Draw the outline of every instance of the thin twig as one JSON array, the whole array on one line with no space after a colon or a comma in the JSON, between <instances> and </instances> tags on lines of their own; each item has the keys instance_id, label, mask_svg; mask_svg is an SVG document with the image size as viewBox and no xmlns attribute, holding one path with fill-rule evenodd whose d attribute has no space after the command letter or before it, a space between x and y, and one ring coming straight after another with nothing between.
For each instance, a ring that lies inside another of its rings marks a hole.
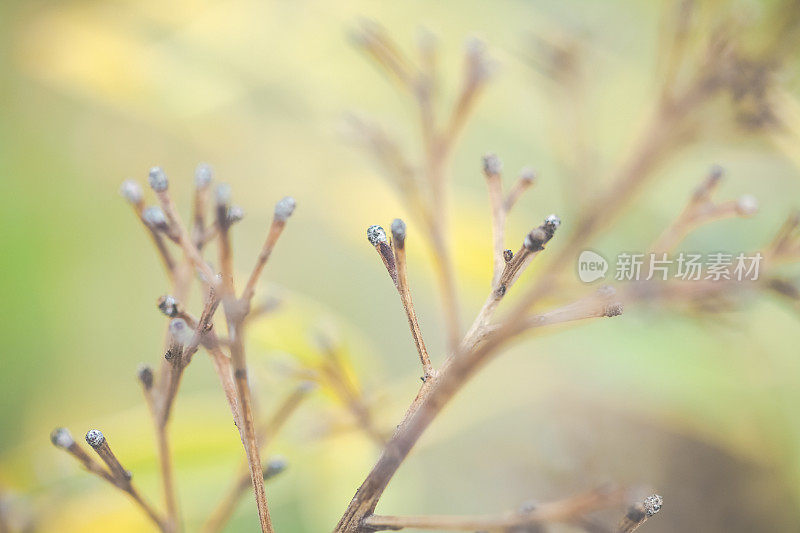
<instances>
[{"instance_id":1,"label":"thin twig","mask_svg":"<svg viewBox=\"0 0 800 533\"><path fill-rule=\"evenodd\" d=\"M99 456L108 464L112 471L107 470L91 458L79 445L65 428L57 428L51 434L51 440L54 445L66 451L83 465L86 470L104 480L118 489L128 494L138 506L163 533L169 533L170 529L167 522L142 497L131 482L130 473L124 469L109 448L102 433L96 430L92 430L87 433L87 442L97 451Z\"/></svg>"},{"instance_id":2,"label":"thin twig","mask_svg":"<svg viewBox=\"0 0 800 533\"><path fill-rule=\"evenodd\" d=\"M495 154L489 154L483 157L483 170L487 181L491 213L493 244L493 259L494 269L491 286L495 286L501 275L506 264L504 257L504 235L507 211L504 205L502 181L501 177L502 163Z\"/></svg>"},{"instance_id":3,"label":"thin twig","mask_svg":"<svg viewBox=\"0 0 800 533\"><path fill-rule=\"evenodd\" d=\"M260 449L262 452L275 437L308 395L313 389L313 383L305 382L294 389L281 403L267 422L257 430L257 435ZM216 508L212 512L202 529L203 533L215 533L221 530L228 521L240 499L250 486L250 478L248 466L245 462L239 470L238 474L234 476L234 482L228 491L224 494ZM274 463L270 469L271 460L266 466L264 472L264 478L267 479L266 472L275 473Z\"/></svg>"},{"instance_id":4,"label":"thin twig","mask_svg":"<svg viewBox=\"0 0 800 533\"><path fill-rule=\"evenodd\" d=\"M625 492L621 490L599 489L588 493L575 496L559 501L543 504L528 512L512 511L495 515L457 516L388 516L374 515L366 517L363 521L364 528L369 531L398 530L407 528L433 530L468 531L499 531L511 528L545 522L571 522L592 511L619 504Z\"/></svg>"},{"instance_id":5,"label":"thin twig","mask_svg":"<svg viewBox=\"0 0 800 533\"><path fill-rule=\"evenodd\" d=\"M392 237L392 243L396 267L396 286L406 313L412 335L423 369L425 382L435 374L421 331L411 296L407 273L406 252L405 248L406 230L406 224L400 219L395 219L391 225Z\"/></svg>"}]
</instances>

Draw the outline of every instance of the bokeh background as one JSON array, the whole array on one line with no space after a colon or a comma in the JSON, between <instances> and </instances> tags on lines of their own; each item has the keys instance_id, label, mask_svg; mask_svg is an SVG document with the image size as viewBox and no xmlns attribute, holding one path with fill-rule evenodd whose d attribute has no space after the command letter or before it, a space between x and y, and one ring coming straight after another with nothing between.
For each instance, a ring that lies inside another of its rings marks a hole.
<instances>
[{"instance_id":1,"label":"bokeh background","mask_svg":"<svg viewBox=\"0 0 800 533\"><path fill-rule=\"evenodd\" d=\"M659 2L574 0L426 2L201 0L27 1L0 4L0 216L2 220L2 369L0 373L0 491L15 523L32 519L36 532L147 531L150 526L126 498L85 473L47 441L50 429L63 424L77 435L101 427L150 500L161 500L152 430L135 376L136 365L160 358L164 323L153 302L169 288L146 236L116 190L126 177L144 181L150 165L162 165L187 215L195 164L208 161L248 215L234 230L238 270L247 273L263 238L275 200L290 193L299 206L266 272L264 291L283 295L284 310L252 329L250 357L259 402L266 413L292 386L280 371L286 360L314 357L311 339L321 329L338 338L382 428L393 428L417 389L419 370L403 312L386 273L364 238L365 226L407 216L392 189L350 138L342 118L347 111L363 112L384 125L411 154L419 144L412 104L348 43L347 32L362 15L379 21L410 52L420 25L437 34L441 47L443 99L451 100L460 80L464 42L472 34L484 39L499 66L453 156L451 226L464 317L479 309L490 280L490 227L480 155L495 150L510 171L531 164L541 177L510 219L508 237L521 236L550 212L561 213L565 230L580 210L574 195L602 186L638 136L657 89L665 5ZM657 490L667 502L661 514L646 524L647 531L798 531L800 527L800 401L797 308L773 295L745 299L723 314L688 314L664 306L632 307L620 318L560 329L513 346L469 384L424 437L390 486L378 510L388 514L493 512L514 507L526 499L551 500L610 481ZM800 152L793 127L800 98L795 74L799 56L788 53L779 72L782 127L765 129L737 121L730 97L720 97L702 114L702 125L686 146L664 158L640 196L593 248L607 254L645 248L680 211L688 194L714 162L728 170L720 198L754 193L762 208L754 218L728 220L702 228L681 247L692 251L753 251L768 241L792 207L800 205ZM270 450L289 459L290 469L267 487L277 531L316 532L330 530L378 454L373 444L357 431L327 430L348 422L347 412L324 389L307 402ZM182 510L189 531L195 530L225 488L243 455L210 364L203 355L188 369L174 413L172 436ZM799 15L787 2L709 1L693 30L701 34L731 13L747 43L755 47L772 39L778 22ZM410 275L422 327L436 362L443 360L443 330L427 248L409 223ZM580 102L534 64L535 46L541 39L572 44L582 59ZM564 118L577 111L590 159L582 191L566 178ZM258 527L252 501L244 500L227 531L253 531Z\"/></svg>"}]
</instances>

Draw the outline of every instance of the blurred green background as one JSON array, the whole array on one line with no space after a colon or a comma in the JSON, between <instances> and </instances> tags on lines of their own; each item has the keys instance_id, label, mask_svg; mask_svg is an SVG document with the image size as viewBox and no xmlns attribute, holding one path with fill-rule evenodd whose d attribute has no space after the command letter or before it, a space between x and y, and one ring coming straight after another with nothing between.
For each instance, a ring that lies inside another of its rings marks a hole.
<instances>
[{"instance_id":1,"label":"blurred green background","mask_svg":"<svg viewBox=\"0 0 800 533\"><path fill-rule=\"evenodd\" d=\"M444 97L451 99L461 77L463 43L471 34L482 37L500 66L454 154L452 167L454 247L465 318L478 310L490 282L490 225L480 155L495 150L510 171L531 164L541 177L509 220L509 239L522 235L551 211L561 214L566 229L576 212L553 139L568 99L529 63L532 36L571 36L587 57L584 126L595 157L588 182L600 186L636 137L657 87L657 61L664 4L638 1L351 2L347 1L4 1L0 7L0 216L2 220L2 355L0 419L0 488L16 516L33 516L39 531L146 531L149 526L127 499L86 474L48 442L48 431L63 424L79 436L92 427L101 427L150 500L160 501L152 427L134 375L138 362L156 362L162 354L163 320L153 302L169 288L147 238L116 191L126 177L144 181L150 165L162 165L187 216L195 164L208 161L248 215L234 230L238 271L247 272L256 256L277 199L292 193L299 206L264 276L288 301L278 323L254 328L250 358L259 400L267 412L290 387L276 370L287 346L301 345L319 329L333 330L347 347L355 373L375 402L378 425L392 429L417 390L419 370L403 313L387 275L363 237L365 226L407 216L390 187L344 132L342 114L353 109L377 119L413 153L418 143L411 103L347 42L347 31L361 15L376 19L409 51L420 25L431 29L441 41ZM517 344L471 382L428 432L394 479L378 510L388 514L493 512L514 507L524 499L551 500L610 481L651 488L665 496L665 511L646 525L647 531L798 531L800 527L800 402L797 311L774 297L760 296L723 315L688 316L667 308L632 308L616 320L599 321ZM686 148L667 158L627 215L593 246L606 254L645 248L680 211L689 192L714 162L724 165L729 175L718 196L725 199L751 192L759 198L762 211L751 220L732 219L700 229L682 247L689 250L753 250L766 243L791 208L800 205L796 137L744 132L720 117L728 112L723 101L704 118L707 128ZM277 531L330 531L378 452L357 432L321 436L329 417L348 416L329 396L317 393L270 448L290 460L290 469L267 487ZM243 455L210 364L203 355L188 369L174 414L172 433L182 513L192 532L219 497ZM410 276L423 331L436 361L442 361L442 326L428 253L409 224ZM755 44L773 31L764 19L776 2L708 2L715 10L738 13ZM250 499L243 501L228 531L255 531L257 519ZM779 79L789 103L799 98L793 54Z\"/></svg>"}]
</instances>

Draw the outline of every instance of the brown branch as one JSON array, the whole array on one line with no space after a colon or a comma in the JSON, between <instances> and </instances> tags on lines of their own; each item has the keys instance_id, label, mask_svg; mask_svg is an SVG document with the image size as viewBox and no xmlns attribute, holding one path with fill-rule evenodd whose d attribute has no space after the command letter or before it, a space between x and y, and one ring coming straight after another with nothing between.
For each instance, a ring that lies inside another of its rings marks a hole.
<instances>
[{"instance_id":1,"label":"brown branch","mask_svg":"<svg viewBox=\"0 0 800 533\"><path fill-rule=\"evenodd\" d=\"M401 219L395 219L391 225L392 237L392 244L396 267L396 286L406 313L412 335L423 368L424 376L422 380L426 381L435 374L427 349L424 342L411 296L407 273L406 253L405 249L406 225Z\"/></svg>"},{"instance_id":2,"label":"brown branch","mask_svg":"<svg viewBox=\"0 0 800 533\"><path fill-rule=\"evenodd\" d=\"M257 432L257 439L259 443L260 451L264 450L280 431L308 395L314 388L314 383L306 382L298 386L281 403L267 422ZM250 477L248 465L244 464L239 470L240 473L235 476L235 481L228 491L224 494L220 502L210 515L202 529L203 533L215 533L221 530L229 520L242 496L250 487ZM263 471L263 477L265 481L278 473L278 463L273 459L268 462Z\"/></svg>"},{"instance_id":3,"label":"brown branch","mask_svg":"<svg viewBox=\"0 0 800 533\"><path fill-rule=\"evenodd\" d=\"M566 523L575 521L590 512L619 504L625 492L621 490L598 489L585 494L578 495L559 501L543 504L529 511L512 511L495 515L455 516L390 516L372 515L364 519L362 525L366 531L398 530L407 528L433 530L466 531L476 531L501 530L547 522L559 522Z\"/></svg>"},{"instance_id":4,"label":"brown branch","mask_svg":"<svg viewBox=\"0 0 800 533\"><path fill-rule=\"evenodd\" d=\"M362 431L379 447L383 447L386 441L386 435L375 426L369 405L366 401L358 387L353 384L347 371L342 364L333 341L324 335L320 334L317 339L324 358L320 367L322 378L333 390L336 395L348 410ZM308 377L313 379L312 375Z\"/></svg>"},{"instance_id":5,"label":"brown branch","mask_svg":"<svg viewBox=\"0 0 800 533\"><path fill-rule=\"evenodd\" d=\"M249 473L245 473L243 477L238 478L234 486L225 494L220 502L204 525L199 529L203 533L217 533L223 529L235 511L238 504L242 496L251 486ZM264 467L262 475L265 482L269 481L285 470L287 466L285 459L278 457L274 457L269 460Z\"/></svg>"},{"instance_id":6,"label":"brown branch","mask_svg":"<svg viewBox=\"0 0 800 533\"><path fill-rule=\"evenodd\" d=\"M501 176L502 164L498 157L494 154L489 154L483 157L483 170L487 181L491 212L493 243L493 258L494 270L492 280L492 288L496 285L506 264L504 257L504 235L507 211L504 206L503 191Z\"/></svg>"},{"instance_id":7,"label":"brown branch","mask_svg":"<svg viewBox=\"0 0 800 533\"><path fill-rule=\"evenodd\" d=\"M501 301L525 269L539 252L543 250L545 245L553 236L560 223L560 219L555 215L550 215L545 219L544 223L530 232L525 238L519 251L507 260L508 254L504 254L504 266L487 299L464 338L462 345L473 345L475 340L483 335L483 331L489 323Z\"/></svg>"},{"instance_id":8,"label":"brown branch","mask_svg":"<svg viewBox=\"0 0 800 533\"><path fill-rule=\"evenodd\" d=\"M178 214L174 204L168 191L168 181L166 176L163 171L158 167L154 167L150 170L149 177L149 181L151 188L155 191L170 226L177 234L178 243L181 247L187 260L201 273L204 278L205 283L211 283L215 275L211 269L202 257L198 249L191 240L186 228Z\"/></svg>"},{"instance_id":9,"label":"brown branch","mask_svg":"<svg viewBox=\"0 0 800 533\"><path fill-rule=\"evenodd\" d=\"M51 441L55 446L64 450L80 462L87 471L99 477L120 490L128 494L138 506L158 528L162 533L169 533L171 530L166 521L142 497L132 483L130 473L124 469L111 451L102 433L96 430L92 430L87 433L87 441L109 467L111 471L107 470L88 455L73 438L66 428L57 428L51 434Z\"/></svg>"},{"instance_id":10,"label":"brown branch","mask_svg":"<svg viewBox=\"0 0 800 533\"><path fill-rule=\"evenodd\" d=\"M273 219L265 242L259 255L256 263L241 296L241 300L248 306L255 293L255 287L268 260L285 226L288 219L292 214L296 206L296 201L291 197L285 197L276 204Z\"/></svg>"},{"instance_id":11,"label":"brown branch","mask_svg":"<svg viewBox=\"0 0 800 533\"><path fill-rule=\"evenodd\" d=\"M140 221L148 232L159 255L169 278L174 280L175 263L158 229L154 227L153 223L144 216L145 207L142 190L139 184L132 180L127 180L122 183L120 190L120 194L129 202Z\"/></svg>"},{"instance_id":12,"label":"brown branch","mask_svg":"<svg viewBox=\"0 0 800 533\"><path fill-rule=\"evenodd\" d=\"M524 168L520 173L519 177L506 196L503 204L506 212L510 212L523 193L532 186L536 179L536 175L532 169Z\"/></svg>"},{"instance_id":13,"label":"brown branch","mask_svg":"<svg viewBox=\"0 0 800 533\"><path fill-rule=\"evenodd\" d=\"M630 507L625 515L620 522L617 528L617 533L632 533L648 520L651 517L660 511L663 504L663 500L661 496L654 494L646 498L642 501Z\"/></svg>"},{"instance_id":14,"label":"brown branch","mask_svg":"<svg viewBox=\"0 0 800 533\"><path fill-rule=\"evenodd\" d=\"M448 357L436 378L425 383L409 409L404 420L387 443L378 461L359 488L336 528L337 533L354 533L360 530L362 520L372 513L388 483L422 434L444 406L469 379L502 345L519 332L525 315L521 312L516 314L496 332L480 344L476 344L480 337L476 334L473 338L467 337L458 350ZM552 237L557 225L557 218L548 218L545 224L531 232L526 239L525 248L538 253Z\"/></svg>"},{"instance_id":15,"label":"brown branch","mask_svg":"<svg viewBox=\"0 0 800 533\"><path fill-rule=\"evenodd\" d=\"M752 196L746 195L741 197L737 200L718 204L713 202L713 194L719 186L724 170L720 167L714 166L706 178L695 191L683 211L677 218L650 247L650 252L670 252L692 231L698 227L709 222L737 216L745 217L754 215L758 209L757 201Z\"/></svg>"},{"instance_id":16,"label":"brown branch","mask_svg":"<svg viewBox=\"0 0 800 533\"><path fill-rule=\"evenodd\" d=\"M209 187L213 177L213 172L210 166L205 164L199 164L196 169L195 174L195 187L193 203L193 220L192 239L196 247L201 250L208 241L207 240L205 225L205 216L206 206L208 199Z\"/></svg>"}]
</instances>

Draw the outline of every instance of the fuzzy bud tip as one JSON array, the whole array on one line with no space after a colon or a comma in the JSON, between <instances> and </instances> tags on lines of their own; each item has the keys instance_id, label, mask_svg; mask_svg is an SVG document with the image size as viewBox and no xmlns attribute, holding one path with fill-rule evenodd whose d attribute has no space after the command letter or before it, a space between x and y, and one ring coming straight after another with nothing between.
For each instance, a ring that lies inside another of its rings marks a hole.
<instances>
[{"instance_id":1,"label":"fuzzy bud tip","mask_svg":"<svg viewBox=\"0 0 800 533\"><path fill-rule=\"evenodd\" d=\"M748 194L740 196L736 203L736 209L738 213L742 216L753 216L758 212L759 206L758 199L751 195Z\"/></svg>"},{"instance_id":2,"label":"fuzzy bud tip","mask_svg":"<svg viewBox=\"0 0 800 533\"><path fill-rule=\"evenodd\" d=\"M211 166L205 163L201 163L196 167L195 174L195 187L198 189L203 189L207 188L212 180L213 176L213 170Z\"/></svg>"},{"instance_id":3,"label":"fuzzy bud tip","mask_svg":"<svg viewBox=\"0 0 800 533\"><path fill-rule=\"evenodd\" d=\"M377 225L372 225L367 228L367 237L370 243L374 246L378 246L381 242L386 243L387 241L387 237L385 231L381 226Z\"/></svg>"},{"instance_id":4,"label":"fuzzy bud tip","mask_svg":"<svg viewBox=\"0 0 800 533\"><path fill-rule=\"evenodd\" d=\"M529 167L524 167L520 172L520 180L527 184L530 184L534 182L537 176L535 171Z\"/></svg>"},{"instance_id":5,"label":"fuzzy bud tip","mask_svg":"<svg viewBox=\"0 0 800 533\"><path fill-rule=\"evenodd\" d=\"M543 224L530 232L525 238L523 244L525 248L532 252L536 252L542 250L544 246L553 236L556 230L559 226L561 222L558 216L551 214L545 220Z\"/></svg>"},{"instance_id":6,"label":"fuzzy bud tip","mask_svg":"<svg viewBox=\"0 0 800 533\"><path fill-rule=\"evenodd\" d=\"M285 222L292 215L296 207L296 200L290 196L286 196L276 203L274 213L274 217L276 221Z\"/></svg>"},{"instance_id":7,"label":"fuzzy bud tip","mask_svg":"<svg viewBox=\"0 0 800 533\"><path fill-rule=\"evenodd\" d=\"M178 302L176 298L170 295L164 295L159 298L158 303L158 307L161 312L165 315L169 317L175 317L178 312Z\"/></svg>"},{"instance_id":8,"label":"fuzzy bud tip","mask_svg":"<svg viewBox=\"0 0 800 533\"><path fill-rule=\"evenodd\" d=\"M288 466L288 461L284 457L280 456L276 456L269 459L263 470L263 478L266 480L271 478L285 471Z\"/></svg>"},{"instance_id":9,"label":"fuzzy bud tip","mask_svg":"<svg viewBox=\"0 0 800 533\"><path fill-rule=\"evenodd\" d=\"M150 227L156 229L164 229L167 225L166 215L160 207L156 206L147 206L142 213L142 217L145 223Z\"/></svg>"},{"instance_id":10,"label":"fuzzy bud tip","mask_svg":"<svg viewBox=\"0 0 800 533\"><path fill-rule=\"evenodd\" d=\"M149 390L152 388L154 381L154 373L152 368L148 365L143 364L139 368L137 372L137 376L139 380L145 389L145 390Z\"/></svg>"},{"instance_id":11,"label":"fuzzy bud tip","mask_svg":"<svg viewBox=\"0 0 800 533\"><path fill-rule=\"evenodd\" d=\"M228 208L227 213L227 220L229 224L232 224L241 221L244 217L244 211L242 207L237 205L233 205Z\"/></svg>"},{"instance_id":12,"label":"fuzzy bud tip","mask_svg":"<svg viewBox=\"0 0 800 533\"><path fill-rule=\"evenodd\" d=\"M232 190L230 185L226 183L221 183L216 186L215 192L215 200L218 205L226 205L230 203L232 194Z\"/></svg>"},{"instance_id":13,"label":"fuzzy bud tip","mask_svg":"<svg viewBox=\"0 0 800 533\"><path fill-rule=\"evenodd\" d=\"M135 205L139 204L143 198L143 192L141 186L135 180L125 180L120 187L120 195L128 202Z\"/></svg>"},{"instance_id":14,"label":"fuzzy bud tip","mask_svg":"<svg viewBox=\"0 0 800 533\"><path fill-rule=\"evenodd\" d=\"M173 339L180 344L187 344L189 341L193 332L192 331L183 318L176 318L171 320L169 326L169 331Z\"/></svg>"},{"instance_id":15,"label":"fuzzy bud tip","mask_svg":"<svg viewBox=\"0 0 800 533\"><path fill-rule=\"evenodd\" d=\"M96 448L103 445L105 441L105 437L101 431L94 429L88 431L85 438L87 443L94 448Z\"/></svg>"},{"instance_id":16,"label":"fuzzy bud tip","mask_svg":"<svg viewBox=\"0 0 800 533\"><path fill-rule=\"evenodd\" d=\"M559 227L561 223L561 222L560 218L556 215L554 214L550 214L544 221L545 225L552 227L554 229Z\"/></svg>"},{"instance_id":17,"label":"fuzzy bud tip","mask_svg":"<svg viewBox=\"0 0 800 533\"><path fill-rule=\"evenodd\" d=\"M60 427L53 430L50 435L50 439L53 444L58 447L66 449L72 446L75 442L70 432L65 428Z\"/></svg>"},{"instance_id":18,"label":"fuzzy bud tip","mask_svg":"<svg viewBox=\"0 0 800 533\"><path fill-rule=\"evenodd\" d=\"M644 499L643 503L644 509L648 517L652 516L659 512L663 505L663 499L660 495L654 494Z\"/></svg>"},{"instance_id":19,"label":"fuzzy bud tip","mask_svg":"<svg viewBox=\"0 0 800 533\"><path fill-rule=\"evenodd\" d=\"M604 317L611 317L620 316L623 312L624 308L623 303L618 302L607 305L604 310Z\"/></svg>"},{"instance_id":20,"label":"fuzzy bud tip","mask_svg":"<svg viewBox=\"0 0 800 533\"><path fill-rule=\"evenodd\" d=\"M495 154L491 153L483 156L483 167L484 173L488 176L500 175L503 167L501 160Z\"/></svg>"},{"instance_id":21,"label":"fuzzy bud tip","mask_svg":"<svg viewBox=\"0 0 800 533\"><path fill-rule=\"evenodd\" d=\"M149 184L152 189L157 192L162 192L167 190L168 186L168 180L166 175L161 168L156 166L150 169L148 178Z\"/></svg>"},{"instance_id":22,"label":"fuzzy bud tip","mask_svg":"<svg viewBox=\"0 0 800 533\"><path fill-rule=\"evenodd\" d=\"M725 171L723 167L715 163L711 168L709 172L709 180L713 182L718 181L724 177Z\"/></svg>"},{"instance_id":23,"label":"fuzzy bud tip","mask_svg":"<svg viewBox=\"0 0 800 533\"><path fill-rule=\"evenodd\" d=\"M401 243L405 241L406 235L406 225L402 219L397 218L392 221L391 230L393 239Z\"/></svg>"}]
</instances>

